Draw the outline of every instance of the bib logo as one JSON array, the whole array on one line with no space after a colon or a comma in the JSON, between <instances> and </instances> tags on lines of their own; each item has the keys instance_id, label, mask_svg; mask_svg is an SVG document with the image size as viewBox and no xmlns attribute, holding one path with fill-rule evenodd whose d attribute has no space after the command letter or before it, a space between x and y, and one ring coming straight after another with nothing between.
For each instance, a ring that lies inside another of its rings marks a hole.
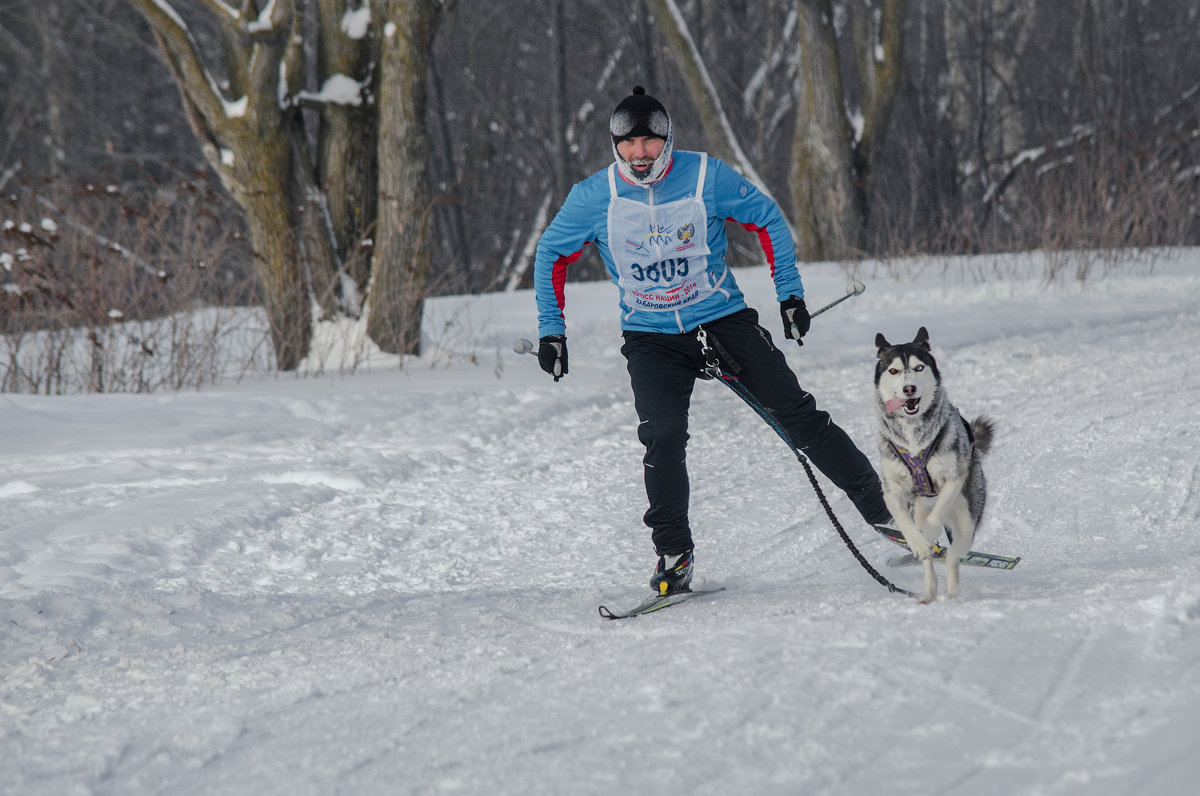
<instances>
[{"instance_id":1,"label":"bib logo","mask_svg":"<svg viewBox=\"0 0 1200 796\"><path fill-rule=\"evenodd\" d=\"M649 224L648 231L643 237L643 245L647 245L657 247L662 247L671 245L672 229L668 226Z\"/></svg>"},{"instance_id":2,"label":"bib logo","mask_svg":"<svg viewBox=\"0 0 1200 796\"><path fill-rule=\"evenodd\" d=\"M694 226L690 223L686 223L680 227L676 234L679 240L683 242L687 242L694 236L695 232Z\"/></svg>"}]
</instances>

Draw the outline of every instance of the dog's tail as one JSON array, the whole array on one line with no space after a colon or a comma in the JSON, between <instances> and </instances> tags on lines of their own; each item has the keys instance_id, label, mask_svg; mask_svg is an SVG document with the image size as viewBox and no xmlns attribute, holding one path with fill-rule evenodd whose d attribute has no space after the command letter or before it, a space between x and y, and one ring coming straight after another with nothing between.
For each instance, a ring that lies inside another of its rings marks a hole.
<instances>
[{"instance_id":1,"label":"dog's tail","mask_svg":"<svg viewBox=\"0 0 1200 796\"><path fill-rule=\"evenodd\" d=\"M982 455L986 454L990 451L993 441L996 424L994 420L985 415L981 415L973 420L970 425L975 448Z\"/></svg>"}]
</instances>

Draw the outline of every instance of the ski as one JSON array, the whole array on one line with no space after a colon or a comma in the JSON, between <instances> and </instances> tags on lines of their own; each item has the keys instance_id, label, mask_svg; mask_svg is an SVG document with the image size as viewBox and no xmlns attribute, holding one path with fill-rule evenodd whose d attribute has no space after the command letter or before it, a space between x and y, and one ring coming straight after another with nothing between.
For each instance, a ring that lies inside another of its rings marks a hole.
<instances>
[{"instance_id":1,"label":"ski","mask_svg":"<svg viewBox=\"0 0 1200 796\"><path fill-rule=\"evenodd\" d=\"M1012 557L976 551L970 551L962 558L962 564L966 565L1005 570L1011 570L1021 561L1020 556ZM898 530L879 526L874 526L877 531L886 538L908 550L909 548L902 535ZM888 559L887 564L892 567L909 566L919 563L918 559L911 553ZM933 557L936 563L944 563L947 548L935 544Z\"/></svg>"},{"instance_id":2,"label":"ski","mask_svg":"<svg viewBox=\"0 0 1200 796\"><path fill-rule=\"evenodd\" d=\"M978 566L987 568L1007 570L1013 569L1020 561L1020 557L1010 557L993 554L971 551L962 558L961 563L965 565ZM913 566L919 564L919 560L913 554L909 553L887 559L888 566L895 567ZM936 563L944 563L946 551L939 546L933 557Z\"/></svg>"},{"instance_id":3,"label":"ski","mask_svg":"<svg viewBox=\"0 0 1200 796\"><path fill-rule=\"evenodd\" d=\"M724 587L679 591L663 595L653 595L635 606L627 610L614 612L604 605L599 606L600 617L611 620L628 618L645 614L660 610L695 598L707 596L724 591Z\"/></svg>"}]
</instances>

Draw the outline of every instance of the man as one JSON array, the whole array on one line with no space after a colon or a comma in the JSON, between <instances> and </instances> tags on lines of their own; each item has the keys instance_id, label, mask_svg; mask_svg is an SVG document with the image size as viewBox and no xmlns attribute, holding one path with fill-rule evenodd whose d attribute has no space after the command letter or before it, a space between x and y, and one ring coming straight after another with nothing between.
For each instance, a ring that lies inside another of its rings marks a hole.
<instances>
[{"instance_id":1,"label":"man","mask_svg":"<svg viewBox=\"0 0 1200 796\"><path fill-rule=\"evenodd\" d=\"M564 309L566 268L579 257L585 244L594 243L620 293L621 327L639 424L638 437L645 446L644 473L649 507L644 516L659 560L650 587L661 593L687 589L693 576L693 542L688 515L689 485L685 459L690 395L706 364L697 331L719 352L723 368L736 368L741 384L768 410L809 460L848 495L862 516L873 525L891 523L878 477L867 458L802 388L753 309L748 307L726 262L725 220L732 220L757 233L774 280L786 337L801 344L810 322L789 229L777 204L721 161L698 152L673 151L673 126L665 107L638 87L615 108L609 123L615 163L575 185L538 243L534 276L539 326L539 364L557 380L569 373Z\"/></svg>"}]
</instances>

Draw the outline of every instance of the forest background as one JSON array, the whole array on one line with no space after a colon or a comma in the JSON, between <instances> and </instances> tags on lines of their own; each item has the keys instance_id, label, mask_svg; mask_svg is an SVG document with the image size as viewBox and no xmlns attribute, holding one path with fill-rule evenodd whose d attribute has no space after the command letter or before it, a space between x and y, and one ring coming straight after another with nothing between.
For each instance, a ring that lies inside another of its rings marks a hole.
<instances>
[{"instance_id":1,"label":"forest background","mask_svg":"<svg viewBox=\"0 0 1200 796\"><path fill-rule=\"evenodd\" d=\"M5 199L0 257L0 391L59 393L196 387L248 371L353 368L366 348L418 355L424 297L528 288L533 246L572 184L611 161L607 114L637 83L665 102L672 115L679 149L707 149L740 169L785 207L804 260L853 263L916 255L1050 250L1047 278L1092 276L1139 249L1200 243L1197 193L1200 188L1200 0L854 0L535 0L501 3L465 0L0 0L0 195ZM349 329L341 354L314 350L314 330L323 323ZM755 240L734 228L731 251L736 267L761 263ZM604 265L591 253L571 267L573 280L601 279Z\"/></svg>"}]
</instances>

